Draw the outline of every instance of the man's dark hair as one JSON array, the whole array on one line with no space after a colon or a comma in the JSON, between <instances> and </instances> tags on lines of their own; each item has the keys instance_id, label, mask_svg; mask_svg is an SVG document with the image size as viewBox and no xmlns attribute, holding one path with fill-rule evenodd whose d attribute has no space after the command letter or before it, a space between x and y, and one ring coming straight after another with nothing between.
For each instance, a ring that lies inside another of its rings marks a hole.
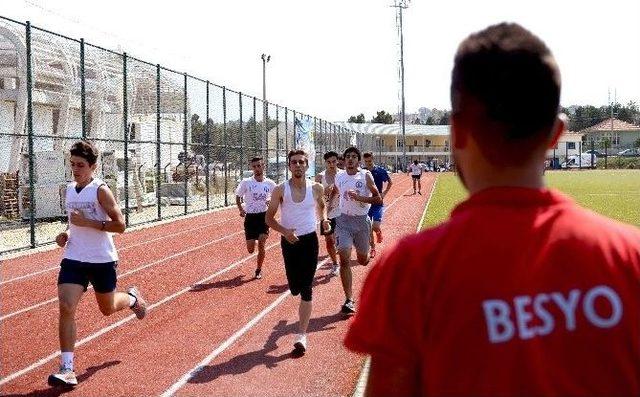
<instances>
[{"instance_id":1,"label":"man's dark hair","mask_svg":"<svg viewBox=\"0 0 640 397\"><path fill-rule=\"evenodd\" d=\"M415 164L418 164L418 160L413 160L414 165Z\"/></svg>"},{"instance_id":2,"label":"man's dark hair","mask_svg":"<svg viewBox=\"0 0 640 397\"><path fill-rule=\"evenodd\" d=\"M368 151L364 153L363 154L363 158L371 158L373 157L373 153L369 151Z\"/></svg>"},{"instance_id":3,"label":"man's dark hair","mask_svg":"<svg viewBox=\"0 0 640 397\"><path fill-rule=\"evenodd\" d=\"M301 155L305 156L305 159L308 165L308 157L307 153L303 150L299 149L293 149L295 150L290 150L287 156L287 161L290 162L292 156L297 155Z\"/></svg>"},{"instance_id":4,"label":"man's dark hair","mask_svg":"<svg viewBox=\"0 0 640 397\"><path fill-rule=\"evenodd\" d=\"M350 153L356 153L360 162L361 158L361 153L359 149L353 146L351 146L345 150L343 154L343 158L346 158L347 154Z\"/></svg>"},{"instance_id":5,"label":"man's dark hair","mask_svg":"<svg viewBox=\"0 0 640 397\"><path fill-rule=\"evenodd\" d=\"M337 160L339 157L338 153L334 151L327 151L323 156L323 158L325 161L332 157L336 157Z\"/></svg>"},{"instance_id":6,"label":"man's dark hair","mask_svg":"<svg viewBox=\"0 0 640 397\"><path fill-rule=\"evenodd\" d=\"M338 161L344 161L344 156L340 155L338 157Z\"/></svg>"},{"instance_id":7,"label":"man's dark hair","mask_svg":"<svg viewBox=\"0 0 640 397\"><path fill-rule=\"evenodd\" d=\"M559 109L560 89L560 72L550 51L542 40L518 24L510 23L501 23L472 34L461 43L455 56L451 87L452 116L468 125L484 156L495 165L513 165L521 163L523 156L528 157L549 137Z\"/></svg>"},{"instance_id":8,"label":"man's dark hair","mask_svg":"<svg viewBox=\"0 0 640 397\"><path fill-rule=\"evenodd\" d=\"M250 163L256 162L258 161L262 161L263 159L264 158L258 156L256 157L251 158Z\"/></svg>"},{"instance_id":9,"label":"man's dark hair","mask_svg":"<svg viewBox=\"0 0 640 397\"><path fill-rule=\"evenodd\" d=\"M94 165L97 161L99 153L98 149L89 141L85 140L81 140L74 143L70 150L70 155L80 157L86 160L90 165Z\"/></svg>"}]
</instances>

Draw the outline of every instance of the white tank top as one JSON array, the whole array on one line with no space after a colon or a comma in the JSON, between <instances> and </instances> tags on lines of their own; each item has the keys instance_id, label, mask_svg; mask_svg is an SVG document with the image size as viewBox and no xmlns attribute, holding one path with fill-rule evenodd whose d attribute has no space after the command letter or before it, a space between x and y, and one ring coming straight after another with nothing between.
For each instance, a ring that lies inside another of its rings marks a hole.
<instances>
[{"instance_id":1,"label":"white tank top","mask_svg":"<svg viewBox=\"0 0 640 397\"><path fill-rule=\"evenodd\" d=\"M336 184L340 193L340 208L341 214L356 216L367 215L371 204L361 202L351 199L348 195L348 191L353 190L360 196L371 197L372 194L367 185L366 175L371 173L368 170L360 169L353 175L349 175L346 171L336 176Z\"/></svg>"},{"instance_id":2,"label":"white tank top","mask_svg":"<svg viewBox=\"0 0 640 397\"><path fill-rule=\"evenodd\" d=\"M333 186L335 186L335 179L338 175L345 171L338 170L334 178L333 183L329 184L326 177L326 171L320 172L321 178L321 182L325 190L325 201L328 207L330 203L332 210L327 215L330 219L338 217L340 214L339 200L339 196L335 195L329 203L329 196L331 192Z\"/></svg>"},{"instance_id":3,"label":"white tank top","mask_svg":"<svg viewBox=\"0 0 640 397\"><path fill-rule=\"evenodd\" d=\"M283 201L281 205L281 223L283 227L290 229L294 229L297 236L300 236L315 232L317 220L316 208L313 196L313 181L306 180L306 187L304 200L298 203L293 201L291 194L290 181L284 183Z\"/></svg>"},{"instance_id":4,"label":"white tank top","mask_svg":"<svg viewBox=\"0 0 640 397\"><path fill-rule=\"evenodd\" d=\"M64 253L64 258L88 263L104 263L117 261L118 257L112 237L111 233L88 227L81 227L74 225L69 222L69 238L66 245ZM98 188L105 183L102 180L95 178L77 194L76 189L76 181L68 184L66 192L66 210L69 217L73 210L80 210L86 218L101 221L109 221L111 220L98 201Z\"/></svg>"}]
</instances>

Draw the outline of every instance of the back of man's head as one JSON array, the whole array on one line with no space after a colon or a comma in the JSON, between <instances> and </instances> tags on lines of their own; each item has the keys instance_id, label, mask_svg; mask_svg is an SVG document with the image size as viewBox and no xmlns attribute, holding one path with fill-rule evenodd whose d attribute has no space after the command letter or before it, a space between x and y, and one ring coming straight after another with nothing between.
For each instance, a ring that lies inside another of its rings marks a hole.
<instances>
[{"instance_id":1,"label":"back of man's head","mask_svg":"<svg viewBox=\"0 0 640 397\"><path fill-rule=\"evenodd\" d=\"M484 157L495 166L518 165L531 158L534 152L548 142L559 109L560 87L560 73L551 52L540 39L519 25L511 23L502 23L487 28L471 35L461 43L455 57L451 87L452 115L454 122L463 124L472 135Z\"/></svg>"}]
</instances>

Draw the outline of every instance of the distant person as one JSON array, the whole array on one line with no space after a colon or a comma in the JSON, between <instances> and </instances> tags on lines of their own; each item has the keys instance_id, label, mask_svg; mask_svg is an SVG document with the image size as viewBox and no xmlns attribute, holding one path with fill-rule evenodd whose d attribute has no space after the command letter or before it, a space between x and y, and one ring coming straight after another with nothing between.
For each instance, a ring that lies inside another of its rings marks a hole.
<instances>
[{"instance_id":1,"label":"distant person","mask_svg":"<svg viewBox=\"0 0 640 397\"><path fill-rule=\"evenodd\" d=\"M345 168L345 160L343 156L341 155L338 156L337 164L337 168L340 170L344 170Z\"/></svg>"},{"instance_id":2,"label":"distant person","mask_svg":"<svg viewBox=\"0 0 640 397\"><path fill-rule=\"evenodd\" d=\"M260 157L255 157L250 160L250 165L253 172L253 176L242 180L236 190L236 203L240 216L244 218L244 227L247 250L251 255L255 250L258 245L257 264L255 272L255 278L258 279L262 278L262 268L265 256L265 242L268 238L269 228L266 223L265 216L271 194L276 185L274 181L264 176L264 160ZM243 208L242 203L243 201L245 205Z\"/></svg>"},{"instance_id":3,"label":"distant person","mask_svg":"<svg viewBox=\"0 0 640 397\"><path fill-rule=\"evenodd\" d=\"M332 275L339 275L339 265L337 257L336 245L334 232L337 218L340 214L339 201L339 196L332 194L335 184L335 179L338 173L344 171L337 169L338 154L334 151L328 151L323 156L325 163L325 170L315 176L315 181L323 185L327 209L328 218L331 224L331 229L325 233L321 230L321 234L325 236L326 249L332 261Z\"/></svg>"},{"instance_id":4,"label":"distant person","mask_svg":"<svg viewBox=\"0 0 640 397\"><path fill-rule=\"evenodd\" d=\"M333 195L339 195L340 213L336 223L336 237L337 247L340 259L340 274L346 301L341 308L342 312L348 314L355 313L355 302L353 298L352 283L352 272L350 264L351 251L354 246L359 265L367 265L370 260L369 256L371 232L371 222L367 212L372 204L381 205L383 202L372 176L368 170L360 168L361 152L355 147L348 147L343 154L345 161L345 171L339 174L336 179Z\"/></svg>"},{"instance_id":5,"label":"distant person","mask_svg":"<svg viewBox=\"0 0 640 397\"><path fill-rule=\"evenodd\" d=\"M547 150L553 147L566 128L566 120L559 115L560 72L551 52L540 39L517 24L502 23L473 34L462 42L455 57L451 87L452 113L452 148L460 179L471 196L454 209L448 222L401 240L370 272L362 292L360 309L345 339L348 348L372 355L367 391L368 396L587 396L640 396L640 230L585 210L560 192L545 187L541 169Z\"/></svg>"},{"instance_id":6,"label":"distant person","mask_svg":"<svg viewBox=\"0 0 640 397\"><path fill-rule=\"evenodd\" d=\"M409 165L408 169L408 173L411 175L413 184L413 194L416 195L416 184L417 186L417 193L421 196L421 178L424 168L423 164L419 164L418 160L414 160L412 164Z\"/></svg>"},{"instance_id":7,"label":"distant person","mask_svg":"<svg viewBox=\"0 0 640 397\"><path fill-rule=\"evenodd\" d=\"M363 155L363 161L366 169L370 171L373 177L376 186L383 200L391 188L393 183L386 169L379 166L375 165L372 152L365 152ZM370 242L370 257L373 258L376 256L376 243L382 243L383 237L381 226L384 213L384 206L381 204L372 204L369 210L368 214L372 222L372 232Z\"/></svg>"},{"instance_id":8,"label":"distant person","mask_svg":"<svg viewBox=\"0 0 640 397\"><path fill-rule=\"evenodd\" d=\"M281 245L288 285L293 296L300 295L298 333L294 341L294 354L301 355L305 353L308 347L308 343L306 334L312 310L312 285L318 262L319 247L316 226L318 219L324 232L328 232L331 226L327 217L322 185L306 179L305 175L308 168L308 156L303 150L291 150L288 155L288 165L292 178L275 187L266 215L267 224L282 235ZM279 223L275 218L279 206L281 210L281 218Z\"/></svg>"},{"instance_id":9,"label":"distant person","mask_svg":"<svg viewBox=\"0 0 640 397\"><path fill-rule=\"evenodd\" d=\"M103 181L93 176L97 166L98 150L93 144L87 141L78 141L71 146L69 159L74 181L67 186L65 206L68 216L68 230L57 235L55 241L64 251L57 282L59 303L59 336L61 356L60 371L48 377L48 384L52 386L75 387L78 383L74 369L74 351L76 339L76 328L75 313L83 294L88 288L89 282L93 286L97 303L102 314L107 316L129 307L139 320L145 317L147 305L140 292L136 287L129 287L126 292L116 292L118 255L112 237L112 233L123 233L125 229L125 220L112 192Z\"/></svg>"}]
</instances>

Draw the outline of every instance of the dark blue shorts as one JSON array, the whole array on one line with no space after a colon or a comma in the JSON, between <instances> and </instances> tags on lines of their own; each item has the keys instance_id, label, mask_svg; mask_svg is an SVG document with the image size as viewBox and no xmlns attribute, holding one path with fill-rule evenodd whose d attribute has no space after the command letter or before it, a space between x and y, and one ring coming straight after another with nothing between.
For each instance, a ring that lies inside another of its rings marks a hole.
<instances>
[{"instance_id":1,"label":"dark blue shorts","mask_svg":"<svg viewBox=\"0 0 640 397\"><path fill-rule=\"evenodd\" d=\"M372 220L373 221L378 222L382 222L382 220L384 212L384 206L382 205L371 205L370 209L369 210L368 215Z\"/></svg>"},{"instance_id":2,"label":"dark blue shorts","mask_svg":"<svg viewBox=\"0 0 640 397\"><path fill-rule=\"evenodd\" d=\"M58 285L67 283L80 285L84 287L84 291L87 290L89 282L93 285L95 291L99 293L109 293L115 291L117 281L116 272L117 262L97 263L89 263L64 258L61 263L61 268L58 277Z\"/></svg>"}]
</instances>

